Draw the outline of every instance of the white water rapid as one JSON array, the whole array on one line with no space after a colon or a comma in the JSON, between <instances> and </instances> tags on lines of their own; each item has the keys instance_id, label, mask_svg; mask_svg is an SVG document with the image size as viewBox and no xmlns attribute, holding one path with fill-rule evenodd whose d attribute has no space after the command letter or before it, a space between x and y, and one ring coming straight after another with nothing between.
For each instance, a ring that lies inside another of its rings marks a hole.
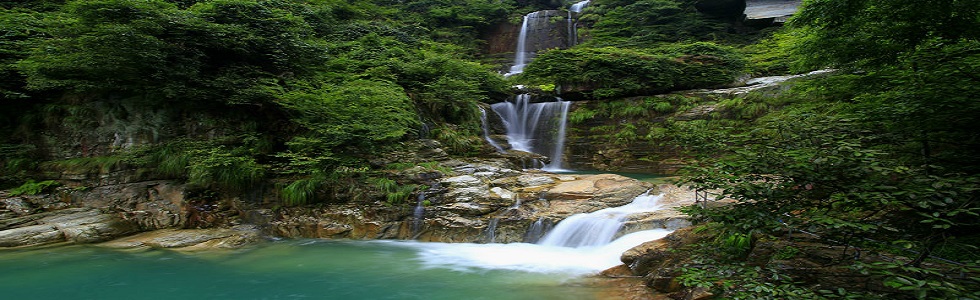
<instances>
[{"instance_id":1,"label":"white water rapid","mask_svg":"<svg viewBox=\"0 0 980 300\"><path fill-rule=\"evenodd\" d=\"M460 271L473 272L484 270L516 270L530 272L563 274L574 276L593 274L620 264L619 258L623 252L642 243L664 237L672 231L664 229L655 229L628 234L612 240L628 214L653 211L660 207L657 203L662 196L644 195L636 197L632 203L619 207L605 209L591 213L574 215L562 221L537 244L520 243L502 244L436 243L398 242L420 250L419 260L428 268L446 268Z\"/></svg>"},{"instance_id":2,"label":"white water rapid","mask_svg":"<svg viewBox=\"0 0 980 300\"><path fill-rule=\"evenodd\" d=\"M543 245L569 247L577 248L584 247L596 247L605 245L610 243L624 223L625 218L631 214L658 210L660 206L659 201L662 196L645 194L635 198L631 203L622 206L608 208L585 214L577 214L564 219L537 243Z\"/></svg>"},{"instance_id":3,"label":"white water rapid","mask_svg":"<svg viewBox=\"0 0 980 300\"><path fill-rule=\"evenodd\" d=\"M549 171L563 171L562 160L568 111L570 106L570 102L561 100L552 102L531 103L531 94L520 94L515 97L513 101L502 102L491 105L492 110L501 117L507 132L507 140L514 150L536 153L548 156L552 161L541 169Z\"/></svg>"}]
</instances>

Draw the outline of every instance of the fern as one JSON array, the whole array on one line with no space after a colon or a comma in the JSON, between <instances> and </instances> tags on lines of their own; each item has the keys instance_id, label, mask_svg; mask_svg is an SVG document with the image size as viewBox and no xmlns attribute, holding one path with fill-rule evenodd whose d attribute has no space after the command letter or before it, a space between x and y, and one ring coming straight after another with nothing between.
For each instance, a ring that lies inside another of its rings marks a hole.
<instances>
[{"instance_id":1,"label":"fern","mask_svg":"<svg viewBox=\"0 0 980 300\"><path fill-rule=\"evenodd\" d=\"M323 184L323 177L314 176L314 177L297 180L282 188L281 193L280 192L283 203L288 206L295 206L308 204L313 202L316 198L316 192Z\"/></svg>"},{"instance_id":2,"label":"fern","mask_svg":"<svg viewBox=\"0 0 980 300\"><path fill-rule=\"evenodd\" d=\"M28 195L36 195L44 192L59 185L59 183L53 180L49 180L38 182L33 181L35 180L29 180L20 186L11 190L10 193L11 196Z\"/></svg>"}]
</instances>

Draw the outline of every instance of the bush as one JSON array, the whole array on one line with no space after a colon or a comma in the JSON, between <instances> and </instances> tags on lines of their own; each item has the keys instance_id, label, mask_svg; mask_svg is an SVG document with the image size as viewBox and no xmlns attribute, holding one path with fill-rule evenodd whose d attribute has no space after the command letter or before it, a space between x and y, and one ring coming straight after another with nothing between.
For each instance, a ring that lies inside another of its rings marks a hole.
<instances>
[{"instance_id":1,"label":"bush","mask_svg":"<svg viewBox=\"0 0 980 300\"><path fill-rule=\"evenodd\" d=\"M256 163L254 159L247 156L234 154L222 148L214 148L205 150L198 150L193 154L194 158L188 167L188 183L204 186L213 186L238 191L244 190L256 183L263 178L265 171L264 167Z\"/></svg>"},{"instance_id":2,"label":"bush","mask_svg":"<svg viewBox=\"0 0 980 300\"><path fill-rule=\"evenodd\" d=\"M53 180L49 180L38 182L33 181L35 180L29 180L20 186L11 190L10 193L11 196L28 195L36 195L44 192L61 184Z\"/></svg>"},{"instance_id":3,"label":"bush","mask_svg":"<svg viewBox=\"0 0 980 300\"><path fill-rule=\"evenodd\" d=\"M683 44L644 51L610 47L602 48L577 48L565 50L553 50L541 54L529 64L522 78L529 81L539 83L551 83L562 86L570 86L591 89L593 98L618 97L666 92L672 90L711 87L733 82L737 76L741 74L745 64L741 57L731 48L703 42L701 43Z\"/></svg>"},{"instance_id":4,"label":"bush","mask_svg":"<svg viewBox=\"0 0 980 300\"><path fill-rule=\"evenodd\" d=\"M309 130L311 136L322 139L324 147L337 148L342 146L355 147L361 151L380 148L413 132L419 123L410 101L401 87L390 83L376 81L358 80L330 89L298 91L287 94L279 103L293 113L293 120Z\"/></svg>"}]
</instances>

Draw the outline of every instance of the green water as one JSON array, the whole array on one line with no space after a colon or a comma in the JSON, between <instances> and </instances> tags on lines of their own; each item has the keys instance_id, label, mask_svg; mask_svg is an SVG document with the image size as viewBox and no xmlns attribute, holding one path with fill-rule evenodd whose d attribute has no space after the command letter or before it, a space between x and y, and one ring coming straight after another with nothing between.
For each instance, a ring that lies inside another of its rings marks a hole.
<instances>
[{"instance_id":1,"label":"green water","mask_svg":"<svg viewBox=\"0 0 980 300\"><path fill-rule=\"evenodd\" d=\"M594 290L575 284L576 275L471 267L440 267L424 263L425 247L422 243L369 242L307 240L292 240L267 243L247 249L196 253L182 253L165 250L132 251L107 249L91 246L72 246L27 250L0 250L0 299L561 299L593 299Z\"/></svg>"}]
</instances>

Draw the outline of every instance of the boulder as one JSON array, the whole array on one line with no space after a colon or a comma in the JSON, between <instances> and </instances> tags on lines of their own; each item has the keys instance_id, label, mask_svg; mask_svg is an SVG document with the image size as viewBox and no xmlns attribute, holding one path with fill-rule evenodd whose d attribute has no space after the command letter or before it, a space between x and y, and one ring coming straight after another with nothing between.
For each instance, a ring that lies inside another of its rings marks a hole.
<instances>
[{"instance_id":1,"label":"boulder","mask_svg":"<svg viewBox=\"0 0 980 300\"><path fill-rule=\"evenodd\" d=\"M74 208L23 217L13 221L19 224L0 231L0 247L11 247L39 245L61 242L84 243L91 243L104 241L136 232L137 228L133 224L122 219L116 214L107 214L95 209L85 208Z\"/></svg>"},{"instance_id":2,"label":"boulder","mask_svg":"<svg viewBox=\"0 0 980 300\"><path fill-rule=\"evenodd\" d=\"M136 248L145 248L191 250L226 249L239 248L259 241L258 228L253 226L237 226L229 229L187 229L183 230L173 229L166 229L147 232L99 244L104 247L125 249Z\"/></svg>"},{"instance_id":3,"label":"boulder","mask_svg":"<svg viewBox=\"0 0 980 300\"><path fill-rule=\"evenodd\" d=\"M648 285L658 292L669 293L681 291L683 287L677 278L683 265L690 259L683 251L676 251L684 246L697 243L704 239L705 235L696 233L690 228L684 228L675 231L661 239L644 243L624 252L620 259L636 276L643 276Z\"/></svg>"},{"instance_id":4,"label":"boulder","mask_svg":"<svg viewBox=\"0 0 980 300\"><path fill-rule=\"evenodd\" d=\"M450 191L442 197L462 202L472 201L483 198L487 198L490 194L489 185L483 181L471 175L463 175L443 179L439 182L444 186L446 186Z\"/></svg>"},{"instance_id":5,"label":"boulder","mask_svg":"<svg viewBox=\"0 0 980 300\"><path fill-rule=\"evenodd\" d=\"M641 182L631 178L614 174L600 174L598 175L589 175L577 176L575 180L567 181L563 181L547 191L544 196L549 200L562 200L593 199L589 202L601 202L600 206L605 207L625 205L637 196L651 189L653 185L645 182Z\"/></svg>"}]
</instances>

